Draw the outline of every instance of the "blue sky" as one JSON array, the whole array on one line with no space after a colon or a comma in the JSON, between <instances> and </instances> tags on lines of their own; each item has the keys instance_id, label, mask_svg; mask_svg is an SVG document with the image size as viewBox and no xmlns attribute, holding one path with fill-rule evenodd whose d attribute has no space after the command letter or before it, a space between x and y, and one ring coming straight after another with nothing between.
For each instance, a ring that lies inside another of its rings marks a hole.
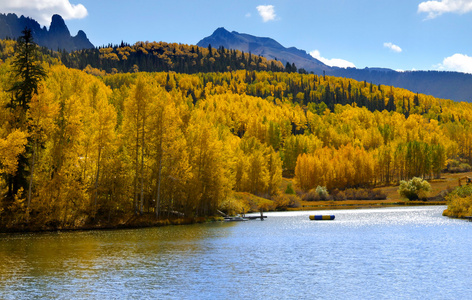
<instances>
[{"instance_id":1,"label":"blue sky","mask_svg":"<svg viewBox=\"0 0 472 300\"><path fill-rule=\"evenodd\" d=\"M472 0L440 0L436 1L406 0L268 0L261 1L247 0L230 1L222 0L165 0L138 0L132 1L110 0L0 0L0 13L13 12L31 17L48 27L53 13L62 14L73 36L80 29L84 30L94 45L118 44L123 41L133 44L138 41L159 41L195 44L201 39L212 34L218 27L224 27L228 30L260 36L273 38L286 47L295 47L305 50L328 64L341 66L370 67L383 67L399 70L448 70L472 73L472 39L469 32L472 27Z\"/></svg>"}]
</instances>

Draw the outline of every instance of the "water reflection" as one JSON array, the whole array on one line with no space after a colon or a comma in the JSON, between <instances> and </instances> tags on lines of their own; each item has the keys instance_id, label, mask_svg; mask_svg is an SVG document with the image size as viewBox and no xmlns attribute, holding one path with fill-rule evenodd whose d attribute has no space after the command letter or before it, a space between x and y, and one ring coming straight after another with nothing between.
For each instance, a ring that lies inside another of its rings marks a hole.
<instances>
[{"instance_id":1,"label":"water reflection","mask_svg":"<svg viewBox=\"0 0 472 300\"><path fill-rule=\"evenodd\" d=\"M307 216L316 212L269 212L267 220L236 223L216 223L127 230L8 235L0 235L0 299L31 298L127 298L200 299L233 297L303 298L328 296L335 299L414 298L450 299L470 295L471 280L463 270L472 267L469 247L472 243L472 223L442 217L441 213L444 207L409 207L360 210L322 211L337 216L334 221L310 221Z\"/></svg>"}]
</instances>

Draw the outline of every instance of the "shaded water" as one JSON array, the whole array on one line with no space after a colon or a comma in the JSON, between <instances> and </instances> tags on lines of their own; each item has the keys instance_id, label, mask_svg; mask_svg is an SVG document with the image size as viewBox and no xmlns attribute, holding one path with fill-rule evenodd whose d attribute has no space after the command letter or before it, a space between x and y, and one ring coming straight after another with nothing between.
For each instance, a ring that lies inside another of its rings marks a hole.
<instances>
[{"instance_id":1,"label":"shaded water","mask_svg":"<svg viewBox=\"0 0 472 300\"><path fill-rule=\"evenodd\" d=\"M443 206L430 207L416 207L328 211L321 213L337 215L335 221L310 221L307 216L315 212L269 212L265 221L202 224L126 230L7 235L0 235L0 299L39 298L82 299L144 299L221 299L235 296L240 297L279 299L319 298L348 299L455 299L472 297L472 222L441 217Z\"/></svg>"}]
</instances>

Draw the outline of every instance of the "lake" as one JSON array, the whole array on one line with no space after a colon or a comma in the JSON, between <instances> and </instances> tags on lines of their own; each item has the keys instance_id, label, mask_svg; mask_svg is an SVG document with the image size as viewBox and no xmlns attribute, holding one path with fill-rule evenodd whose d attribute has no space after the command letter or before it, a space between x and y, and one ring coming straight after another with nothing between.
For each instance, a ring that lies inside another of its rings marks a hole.
<instances>
[{"instance_id":1,"label":"lake","mask_svg":"<svg viewBox=\"0 0 472 300\"><path fill-rule=\"evenodd\" d=\"M141 229L23 234L0 234L0 299L147 299L223 299L233 297L249 298L288 299L472 299L472 222L442 217L443 206L428 206L308 212L267 212L268 219L243 222L225 222ZM337 217L332 221L310 221L308 215L315 214L333 214Z\"/></svg>"}]
</instances>

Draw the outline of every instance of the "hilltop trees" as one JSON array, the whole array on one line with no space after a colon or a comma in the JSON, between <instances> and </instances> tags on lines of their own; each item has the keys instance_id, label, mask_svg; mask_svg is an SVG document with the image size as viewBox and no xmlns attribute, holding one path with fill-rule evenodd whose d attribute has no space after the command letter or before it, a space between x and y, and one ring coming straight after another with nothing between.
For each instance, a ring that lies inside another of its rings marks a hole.
<instances>
[{"instance_id":1,"label":"hilltop trees","mask_svg":"<svg viewBox=\"0 0 472 300\"><path fill-rule=\"evenodd\" d=\"M86 49L70 53L62 52L61 59L66 66L90 71L94 69L101 69L108 73L123 72L135 72L136 70L148 72L172 71L180 73L217 72L225 72L233 70L276 71L284 71L284 67L282 63L276 60L268 60L262 56L258 56L236 50L229 50L222 47L215 49L211 47L206 48L190 45L160 42L138 42L133 45L124 44L118 45L111 45L96 49ZM294 72L297 70L293 64Z\"/></svg>"}]
</instances>

